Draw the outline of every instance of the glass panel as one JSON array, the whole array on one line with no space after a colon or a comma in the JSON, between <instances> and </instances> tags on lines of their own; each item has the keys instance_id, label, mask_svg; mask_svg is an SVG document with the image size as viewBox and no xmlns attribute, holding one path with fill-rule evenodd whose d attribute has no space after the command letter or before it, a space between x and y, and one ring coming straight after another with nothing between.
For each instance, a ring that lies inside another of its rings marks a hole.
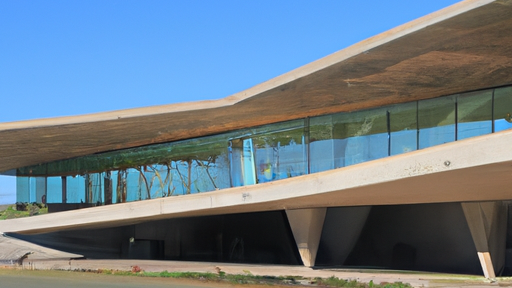
<instances>
[{"instance_id":1,"label":"glass panel","mask_svg":"<svg viewBox=\"0 0 512 288\"><path fill-rule=\"evenodd\" d=\"M103 199L105 204L111 204L113 203L114 193L113 186L112 175L111 171L107 171L100 174L103 178Z\"/></svg>"},{"instance_id":2,"label":"glass panel","mask_svg":"<svg viewBox=\"0 0 512 288\"><path fill-rule=\"evenodd\" d=\"M459 140L471 137L492 133L492 90L491 90L462 94L457 99L457 139Z\"/></svg>"},{"instance_id":3,"label":"glass panel","mask_svg":"<svg viewBox=\"0 0 512 288\"><path fill-rule=\"evenodd\" d=\"M243 146L243 139L234 139L229 142L230 167L231 183L232 186L235 187L243 186Z\"/></svg>"},{"instance_id":4,"label":"glass panel","mask_svg":"<svg viewBox=\"0 0 512 288\"><path fill-rule=\"evenodd\" d=\"M494 94L494 131L496 132L512 128L512 87L506 87L500 88L495 89Z\"/></svg>"},{"instance_id":5,"label":"glass panel","mask_svg":"<svg viewBox=\"0 0 512 288\"><path fill-rule=\"evenodd\" d=\"M66 190L67 194L67 203L85 203L85 177L83 176L68 176L66 180L67 188Z\"/></svg>"},{"instance_id":6,"label":"glass panel","mask_svg":"<svg viewBox=\"0 0 512 288\"><path fill-rule=\"evenodd\" d=\"M191 189L189 187L191 186L187 180L191 179L188 174L188 162L186 161L172 161L171 164L171 169L174 169L173 172L175 176L173 177L174 181L174 187L176 187L175 194L176 195L181 195L190 194Z\"/></svg>"},{"instance_id":7,"label":"glass panel","mask_svg":"<svg viewBox=\"0 0 512 288\"><path fill-rule=\"evenodd\" d=\"M10 171L5 171L2 173L0 173L0 202L7 203L11 204L16 202L16 185L17 187L16 180L15 173L15 169Z\"/></svg>"},{"instance_id":8,"label":"glass panel","mask_svg":"<svg viewBox=\"0 0 512 288\"><path fill-rule=\"evenodd\" d=\"M252 139L244 139L243 142L243 155L242 159L243 171L243 180L244 180L243 184L246 185L256 184L255 169L255 165L253 149L253 143Z\"/></svg>"},{"instance_id":9,"label":"glass panel","mask_svg":"<svg viewBox=\"0 0 512 288\"><path fill-rule=\"evenodd\" d=\"M102 173L92 173L94 174L89 174L85 176L86 182L85 180L86 188L85 186L86 193L85 197L86 199L86 203L100 204L104 202L103 197L103 178L101 174Z\"/></svg>"},{"instance_id":10,"label":"glass panel","mask_svg":"<svg viewBox=\"0 0 512 288\"><path fill-rule=\"evenodd\" d=\"M125 188L127 192L126 195L126 202L130 202L140 200L142 199L142 193L140 185L140 175L139 171L133 168L126 170L126 183L125 181L126 188Z\"/></svg>"},{"instance_id":11,"label":"glass panel","mask_svg":"<svg viewBox=\"0 0 512 288\"><path fill-rule=\"evenodd\" d=\"M36 202L36 191L37 187L36 182L36 177L29 177L29 202L32 203Z\"/></svg>"},{"instance_id":12,"label":"glass panel","mask_svg":"<svg viewBox=\"0 0 512 288\"><path fill-rule=\"evenodd\" d=\"M154 193L155 196L166 197L174 195L176 189L173 184L173 180L174 174L172 171L170 164L160 165L156 165L152 168L159 174L155 175L158 177L158 187Z\"/></svg>"},{"instance_id":13,"label":"glass panel","mask_svg":"<svg viewBox=\"0 0 512 288\"><path fill-rule=\"evenodd\" d=\"M261 135L253 137L253 141L255 157L255 161L258 165L257 174L258 183L260 183L297 176L306 174L307 169L306 160L306 147L304 144L304 129L302 127L283 131L277 132L266 135Z\"/></svg>"},{"instance_id":14,"label":"glass panel","mask_svg":"<svg viewBox=\"0 0 512 288\"><path fill-rule=\"evenodd\" d=\"M144 169L146 169L144 173L150 193L149 194L150 199L163 197L168 195L167 191L169 187L168 182L169 177L167 176L168 171L168 167L163 165L149 165Z\"/></svg>"},{"instance_id":15,"label":"glass panel","mask_svg":"<svg viewBox=\"0 0 512 288\"><path fill-rule=\"evenodd\" d=\"M34 177L35 183L35 198L31 199L32 200L31 202L41 203L45 201L46 199L46 177Z\"/></svg>"},{"instance_id":16,"label":"glass panel","mask_svg":"<svg viewBox=\"0 0 512 288\"><path fill-rule=\"evenodd\" d=\"M261 183L306 174L307 172L307 148L304 142L304 120L281 123L274 126L268 125L263 129L259 128L252 131L245 137L234 139L229 142L230 155L231 181L232 186L250 185L256 183ZM266 134L260 135L250 135L253 131L260 132L266 132ZM277 132L275 128L281 128ZM233 135L241 135L237 133Z\"/></svg>"},{"instance_id":17,"label":"glass panel","mask_svg":"<svg viewBox=\"0 0 512 288\"><path fill-rule=\"evenodd\" d=\"M135 168L138 172L138 186L139 190L138 195L138 200L152 199L151 191L153 186L155 173L149 168L150 166L145 165Z\"/></svg>"},{"instance_id":18,"label":"glass panel","mask_svg":"<svg viewBox=\"0 0 512 288\"><path fill-rule=\"evenodd\" d=\"M47 203L62 203L62 181L61 177L47 177Z\"/></svg>"},{"instance_id":19,"label":"glass panel","mask_svg":"<svg viewBox=\"0 0 512 288\"><path fill-rule=\"evenodd\" d=\"M454 141L455 141L455 105L454 96L446 97L419 101L418 104L418 115L419 137L419 148L421 149Z\"/></svg>"},{"instance_id":20,"label":"glass panel","mask_svg":"<svg viewBox=\"0 0 512 288\"><path fill-rule=\"evenodd\" d=\"M387 112L385 108L374 109L350 113L342 113L333 115L333 136L335 167L342 167L381 158L388 156L388 145Z\"/></svg>"},{"instance_id":21,"label":"glass panel","mask_svg":"<svg viewBox=\"0 0 512 288\"><path fill-rule=\"evenodd\" d=\"M417 120L417 102L413 102L409 103L406 103L393 106L388 110L390 114L390 155L396 155L416 150L418 146L417 141L418 137Z\"/></svg>"},{"instance_id":22,"label":"glass panel","mask_svg":"<svg viewBox=\"0 0 512 288\"><path fill-rule=\"evenodd\" d=\"M30 177L22 177L18 176L17 178L16 176L16 202L19 202L26 203L30 202Z\"/></svg>"},{"instance_id":23,"label":"glass panel","mask_svg":"<svg viewBox=\"0 0 512 288\"><path fill-rule=\"evenodd\" d=\"M327 115L329 116L314 117L310 119L310 125L309 129L310 133L309 139L310 139L309 147L310 157L310 168L312 173L334 169L334 147L333 132L332 115Z\"/></svg>"},{"instance_id":24,"label":"glass panel","mask_svg":"<svg viewBox=\"0 0 512 288\"><path fill-rule=\"evenodd\" d=\"M253 149L253 143L252 139L248 138L249 139L234 139L230 141L231 181L233 187L248 185L256 184L256 176L255 163Z\"/></svg>"},{"instance_id":25,"label":"glass panel","mask_svg":"<svg viewBox=\"0 0 512 288\"><path fill-rule=\"evenodd\" d=\"M110 175L112 194L112 203L119 203L118 200L119 199L118 196L119 194L117 188L118 190L118 171L112 171L111 170Z\"/></svg>"},{"instance_id":26,"label":"glass panel","mask_svg":"<svg viewBox=\"0 0 512 288\"><path fill-rule=\"evenodd\" d=\"M123 203L127 201L127 178L126 180L127 172L124 170L119 170L117 171L113 171L111 176L113 180L113 191L114 189L113 195L115 195L115 201L112 202L119 203Z\"/></svg>"},{"instance_id":27,"label":"glass panel","mask_svg":"<svg viewBox=\"0 0 512 288\"><path fill-rule=\"evenodd\" d=\"M167 189L167 195L178 195L211 191L218 189L230 187L230 179L228 155L228 143L226 135L215 135L217 136L207 137L178 142L173 144L168 158L170 162L161 164L166 165L170 172L168 183L173 183L173 186Z\"/></svg>"},{"instance_id":28,"label":"glass panel","mask_svg":"<svg viewBox=\"0 0 512 288\"><path fill-rule=\"evenodd\" d=\"M195 162L196 180L194 185L196 190L199 192L212 191L216 190L230 187L229 166L228 156L227 149L223 149L222 153L218 155L211 155L210 157L202 159L196 159Z\"/></svg>"}]
</instances>

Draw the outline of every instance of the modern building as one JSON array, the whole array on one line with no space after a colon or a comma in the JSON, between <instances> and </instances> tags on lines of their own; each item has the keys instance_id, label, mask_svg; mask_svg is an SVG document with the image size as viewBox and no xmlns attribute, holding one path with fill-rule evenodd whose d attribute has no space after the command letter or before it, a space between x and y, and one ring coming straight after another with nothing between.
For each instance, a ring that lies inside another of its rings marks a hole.
<instances>
[{"instance_id":1,"label":"modern building","mask_svg":"<svg viewBox=\"0 0 512 288\"><path fill-rule=\"evenodd\" d=\"M78 116L5 123L0 124L0 171L17 176L17 201L22 202L47 202L51 214L0 222L0 230L16 237L90 257L165 259L285 264L324 267L370 267L481 274L487 277L512 274L512 222L508 221L512 182L512 112L512 0L467 0L400 26L249 89L220 100L160 106Z\"/></svg>"}]
</instances>

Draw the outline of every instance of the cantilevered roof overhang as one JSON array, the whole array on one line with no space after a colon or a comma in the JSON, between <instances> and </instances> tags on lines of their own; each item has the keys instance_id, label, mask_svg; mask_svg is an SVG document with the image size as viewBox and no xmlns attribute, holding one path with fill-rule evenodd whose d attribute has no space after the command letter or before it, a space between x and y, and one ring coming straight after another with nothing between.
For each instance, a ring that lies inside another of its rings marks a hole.
<instances>
[{"instance_id":1,"label":"cantilevered roof overhang","mask_svg":"<svg viewBox=\"0 0 512 288\"><path fill-rule=\"evenodd\" d=\"M249 89L220 100L158 106L86 115L5 123L0 123L0 171L41 163L119 149L219 133L235 129L336 112L349 111L446 95L467 91L512 84L512 0L468 0L454 5L363 41L340 51Z\"/></svg>"}]
</instances>

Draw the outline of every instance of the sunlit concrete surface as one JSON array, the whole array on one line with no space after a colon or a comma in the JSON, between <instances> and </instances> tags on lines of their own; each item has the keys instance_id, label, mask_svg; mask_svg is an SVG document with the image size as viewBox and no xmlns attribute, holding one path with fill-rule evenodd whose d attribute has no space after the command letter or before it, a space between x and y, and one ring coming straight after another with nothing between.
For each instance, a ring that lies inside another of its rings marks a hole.
<instances>
[{"instance_id":1,"label":"sunlit concrete surface","mask_svg":"<svg viewBox=\"0 0 512 288\"><path fill-rule=\"evenodd\" d=\"M28 242L7 236L3 234L0 234L0 264L9 264L22 263L23 259L37 260L48 259L62 259L81 258L84 256L80 255L51 249Z\"/></svg>"}]
</instances>

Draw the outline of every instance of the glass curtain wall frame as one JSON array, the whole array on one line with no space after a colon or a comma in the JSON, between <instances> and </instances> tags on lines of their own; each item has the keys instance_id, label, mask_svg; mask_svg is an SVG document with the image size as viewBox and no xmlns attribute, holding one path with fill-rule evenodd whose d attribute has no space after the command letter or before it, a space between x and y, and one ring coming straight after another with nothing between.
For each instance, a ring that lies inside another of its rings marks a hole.
<instances>
[{"instance_id":1,"label":"glass curtain wall frame","mask_svg":"<svg viewBox=\"0 0 512 288\"><path fill-rule=\"evenodd\" d=\"M57 202L72 203L118 203L205 192L237 186L268 182L347 166L472 137L512 128L512 87L504 87L399 104L373 109L332 114L248 128L211 136L109 152L22 168L17 181L17 200L25 202L41 202L44 194L49 203ZM26 178L28 171L34 171L35 175Z\"/></svg>"},{"instance_id":2,"label":"glass curtain wall frame","mask_svg":"<svg viewBox=\"0 0 512 288\"><path fill-rule=\"evenodd\" d=\"M66 203L75 203L73 204L82 203L86 203L86 184L85 175L76 175L74 176L66 176ZM50 191L50 193L57 193L53 191Z\"/></svg>"},{"instance_id":3,"label":"glass curtain wall frame","mask_svg":"<svg viewBox=\"0 0 512 288\"><path fill-rule=\"evenodd\" d=\"M30 203L30 181L32 177L23 177L17 176L16 179L16 201L22 203Z\"/></svg>"},{"instance_id":4,"label":"glass curtain wall frame","mask_svg":"<svg viewBox=\"0 0 512 288\"><path fill-rule=\"evenodd\" d=\"M388 110L389 116L390 138L390 155L396 155L418 150L418 101L414 102L404 103L392 106Z\"/></svg>"},{"instance_id":5,"label":"glass curtain wall frame","mask_svg":"<svg viewBox=\"0 0 512 288\"><path fill-rule=\"evenodd\" d=\"M258 135L252 138L255 157L257 183L261 183L298 176L307 174L307 147L305 142L304 127L260 135Z\"/></svg>"},{"instance_id":6,"label":"glass curtain wall frame","mask_svg":"<svg viewBox=\"0 0 512 288\"><path fill-rule=\"evenodd\" d=\"M460 140L481 135L492 133L493 95L493 90L485 90L462 94L457 97L457 140Z\"/></svg>"},{"instance_id":7,"label":"glass curtain wall frame","mask_svg":"<svg viewBox=\"0 0 512 288\"><path fill-rule=\"evenodd\" d=\"M46 203L63 203L62 184L63 184L62 179L61 177L55 176L53 177L46 177L47 181L47 196ZM59 194L58 191L62 191Z\"/></svg>"},{"instance_id":8,"label":"glass curtain wall frame","mask_svg":"<svg viewBox=\"0 0 512 288\"><path fill-rule=\"evenodd\" d=\"M333 115L327 115L323 116L313 117L309 119L309 167L311 173L314 173L334 169L335 167L333 128Z\"/></svg>"},{"instance_id":9,"label":"glass curtain wall frame","mask_svg":"<svg viewBox=\"0 0 512 288\"><path fill-rule=\"evenodd\" d=\"M418 148L421 149L456 141L456 111L455 107L456 101L456 95L443 97L418 101L418 127L419 131L418 144Z\"/></svg>"},{"instance_id":10,"label":"glass curtain wall frame","mask_svg":"<svg viewBox=\"0 0 512 288\"><path fill-rule=\"evenodd\" d=\"M47 203L47 177L40 176L38 177L16 177L16 192L17 202L28 203Z\"/></svg>"},{"instance_id":11,"label":"glass curtain wall frame","mask_svg":"<svg viewBox=\"0 0 512 288\"><path fill-rule=\"evenodd\" d=\"M512 128L512 86L507 87L497 88L494 90L493 105L493 132L497 132Z\"/></svg>"},{"instance_id":12,"label":"glass curtain wall frame","mask_svg":"<svg viewBox=\"0 0 512 288\"><path fill-rule=\"evenodd\" d=\"M228 171L227 147L225 137L213 136L176 142L164 145L169 146L161 150L162 145L157 145L158 154L147 147L131 149L92 155L75 159L47 163L43 166L44 170L58 171L64 167L72 167L73 171L84 173L79 175L57 176L48 176L48 179L60 179L60 189L57 182L52 180L49 195L52 202L69 203L118 203L216 190L230 187ZM47 180L47 177L19 177L19 199L26 201L34 201L39 195L34 194L36 189L24 184L23 178L27 178L27 185L39 178ZM110 169L93 173L88 172L89 169L96 169L110 164ZM118 163L132 163L130 168L117 168ZM157 158L160 160L164 159L163 163L148 163L148 159L152 160ZM78 165L76 163L96 163L90 167ZM162 151L168 152L162 155ZM65 183L65 189L61 186ZM81 158L91 158L86 160Z\"/></svg>"},{"instance_id":13,"label":"glass curtain wall frame","mask_svg":"<svg viewBox=\"0 0 512 288\"><path fill-rule=\"evenodd\" d=\"M305 125L306 120L300 119L243 130L230 135L229 144L229 155L231 182L232 187L256 184L307 174L308 173L307 156L308 152L306 140Z\"/></svg>"},{"instance_id":14,"label":"glass curtain wall frame","mask_svg":"<svg viewBox=\"0 0 512 288\"><path fill-rule=\"evenodd\" d=\"M256 166L255 162L254 155L253 143L252 138L237 138L229 141L229 154L231 187L236 187L249 185L256 184Z\"/></svg>"},{"instance_id":15,"label":"glass curtain wall frame","mask_svg":"<svg viewBox=\"0 0 512 288\"><path fill-rule=\"evenodd\" d=\"M141 165L135 165L131 168L112 171L112 193L115 197L115 203L126 202L197 193L210 191L229 187L227 149L223 140L223 148L219 149L220 145L213 143L212 147L207 147L213 142L209 139L195 139L188 141L182 141L174 144L164 163L153 163Z\"/></svg>"},{"instance_id":16,"label":"glass curtain wall frame","mask_svg":"<svg viewBox=\"0 0 512 288\"><path fill-rule=\"evenodd\" d=\"M360 163L385 157L389 154L387 107L360 111L347 113L341 113L333 115L332 122L334 165L335 168L343 167Z\"/></svg>"}]
</instances>

